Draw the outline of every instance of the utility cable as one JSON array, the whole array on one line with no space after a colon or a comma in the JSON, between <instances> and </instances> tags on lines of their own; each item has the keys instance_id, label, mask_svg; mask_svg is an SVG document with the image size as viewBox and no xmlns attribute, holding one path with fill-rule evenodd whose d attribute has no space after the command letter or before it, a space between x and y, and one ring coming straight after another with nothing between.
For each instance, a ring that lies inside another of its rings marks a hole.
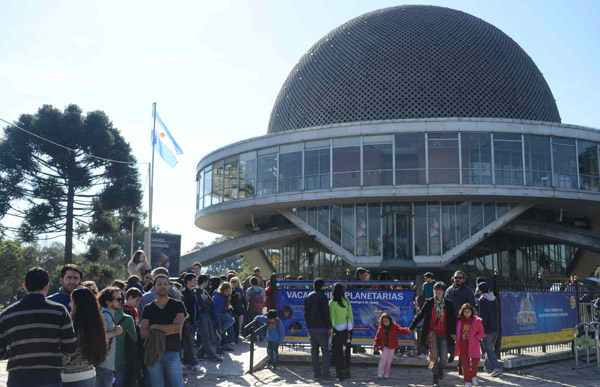
<instances>
[{"instance_id":1,"label":"utility cable","mask_svg":"<svg viewBox=\"0 0 600 387\"><path fill-rule=\"evenodd\" d=\"M73 149L61 144L45 138L28 130L23 128L0 117L0 121L1 121L33 136L37 138L52 144L59 147L63 148L71 152L77 152L77 150ZM95 159L99 159L104 161L117 163L133 165L146 165L150 163L144 162L130 162L105 158L98 156L93 155L85 152L81 152L84 154Z\"/></svg>"}]
</instances>

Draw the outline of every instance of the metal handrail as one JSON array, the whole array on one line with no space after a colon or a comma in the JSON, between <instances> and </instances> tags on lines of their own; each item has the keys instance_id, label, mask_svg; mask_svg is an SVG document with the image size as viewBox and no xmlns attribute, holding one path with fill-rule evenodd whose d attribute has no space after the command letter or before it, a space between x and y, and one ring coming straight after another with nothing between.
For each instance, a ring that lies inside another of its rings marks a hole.
<instances>
[{"instance_id":1,"label":"metal handrail","mask_svg":"<svg viewBox=\"0 0 600 387\"><path fill-rule=\"evenodd\" d=\"M600 327L600 323L595 324L585 323L581 323L575 326L573 334L573 346L575 358L575 365L574 369L578 369L593 366L593 365L590 361L590 349L589 340L591 339L589 335L590 329L594 332L594 338L596 350L596 358L597 368L600 369L600 340L599 336L600 332L599 327ZM585 339L584 344L586 353L585 364L580 366L579 363L579 347L577 339ZM578 334L581 327L586 335L583 337L578 337Z\"/></svg>"},{"instance_id":2,"label":"metal handrail","mask_svg":"<svg viewBox=\"0 0 600 387\"><path fill-rule=\"evenodd\" d=\"M254 362L254 353L255 337L258 332L262 329L266 328L267 326L268 325L264 324L259 327L251 331L251 333L245 336L246 340L250 335L250 362L249 369L248 373L253 374ZM244 327L244 329L247 329L258 321L256 317L253 320Z\"/></svg>"}]
</instances>

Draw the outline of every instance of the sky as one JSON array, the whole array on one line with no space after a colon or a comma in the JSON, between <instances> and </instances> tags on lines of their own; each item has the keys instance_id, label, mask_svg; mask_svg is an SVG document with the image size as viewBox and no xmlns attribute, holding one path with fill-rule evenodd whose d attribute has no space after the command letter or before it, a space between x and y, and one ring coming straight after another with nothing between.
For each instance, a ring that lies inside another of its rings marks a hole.
<instances>
[{"instance_id":1,"label":"sky","mask_svg":"<svg viewBox=\"0 0 600 387\"><path fill-rule=\"evenodd\" d=\"M284 80L303 54L318 40L344 22L376 9L405 4L401 1L355 0L279 0L115 1L1 0L0 10L0 117L10 121L25 113L33 114L45 103L61 109L74 102L85 111L104 110L131 145L138 162L148 162L151 158L150 132L152 125L152 103L156 101L159 114L184 152L174 169L156 157L153 223L165 231L182 235L182 252L190 250L198 240L209 244L217 235L201 230L194 225L195 205L195 170L197 162L209 152L236 141L266 134L271 109ZM464 11L494 25L516 41L534 60L553 92L563 123L600 128L600 74L598 70L600 59L600 1L591 0L495 1L485 0L423 1L411 0L409 4L439 5ZM147 178L147 166L140 166L140 179L143 184ZM143 208L147 212L147 194Z\"/></svg>"}]
</instances>

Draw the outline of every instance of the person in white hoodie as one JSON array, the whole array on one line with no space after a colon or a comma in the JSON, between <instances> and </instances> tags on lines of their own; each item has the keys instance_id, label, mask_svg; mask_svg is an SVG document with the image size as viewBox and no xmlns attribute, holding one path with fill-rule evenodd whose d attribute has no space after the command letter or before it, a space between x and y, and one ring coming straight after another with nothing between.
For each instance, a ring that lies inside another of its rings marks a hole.
<instances>
[{"instance_id":1,"label":"person in white hoodie","mask_svg":"<svg viewBox=\"0 0 600 387\"><path fill-rule=\"evenodd\" d=\"M502 369L498 361L494 348L498 337L499 319L497 300L493 293L489 292L489 285L485 282L480 282L477 288L480 296L477 301L478 315L483 321L485 336L481 341L482 346L484 350L484 355L482 359L484 362L484 367L492 376L496 377L502 374Z\"/></svg>"}]
</instances>

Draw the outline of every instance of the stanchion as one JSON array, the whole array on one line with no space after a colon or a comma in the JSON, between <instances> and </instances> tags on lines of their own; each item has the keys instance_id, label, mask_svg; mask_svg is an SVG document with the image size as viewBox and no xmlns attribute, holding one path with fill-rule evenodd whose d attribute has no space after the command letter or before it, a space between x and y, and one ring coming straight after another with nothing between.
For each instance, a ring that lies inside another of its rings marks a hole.
<instances>
[{"instance_id":1,"label":"stanchion","mask_svg":"<svg viewBox=\"0 0 600 387\"><path fill-rule=\"evenodd\" d=\"M600 356L600 346L598 340L598 329L590 324L586 323L580 323L574 328L573 339L573 345L575 357L575 365L574 369L577 369L589 367L594 365L590 361L590 347L594 346L596 350L596 362L598 363ZM579 347L585 347L586 354L585 357L585 364L580 366L579 363L580 360L579 355ZM585 336L581 337L578 336L580 328L584 328L583 329ZM589 336L590 328L594 333L594 339Z\"/></svg>"}]
</instances>

